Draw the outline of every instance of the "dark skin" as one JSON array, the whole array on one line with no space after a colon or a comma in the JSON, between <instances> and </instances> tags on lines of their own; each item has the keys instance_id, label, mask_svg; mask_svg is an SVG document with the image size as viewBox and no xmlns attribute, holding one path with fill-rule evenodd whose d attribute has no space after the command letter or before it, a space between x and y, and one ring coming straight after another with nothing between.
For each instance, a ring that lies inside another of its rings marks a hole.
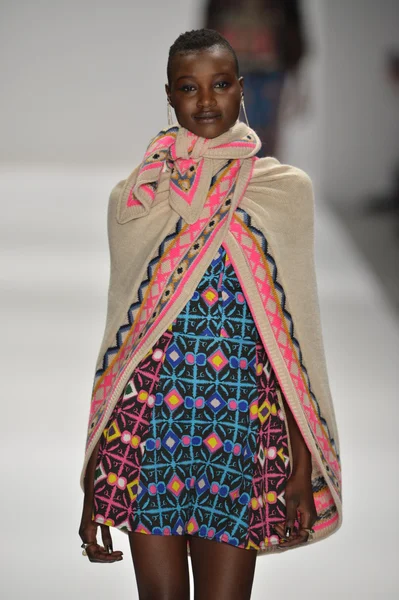
<instances>
[{"instance_id":1,"label":"dark skin","mask_svg":"<svg viewBox=\"0 0 399 600\"><path fill-rule=\"evenodd\" d=\"M234 124L238 117L243 89L243 79L237 76L234 58L227 49L216 46L208 50L192 53L176 55L172 62L172 76L169 82L165 87L168 99L175 111L178 122L183 127L201 137L212 139L228 131Z\"/></svg>"},{"instance_id":2,"label":"dark skin","mask_svg":"<svg viewBox=\"0 0 399 600\"><path fill-rule=\"evenodd\" d=\"M286 547L290 547L305 543L309 537L309 533L304 529L311 529L317 519L317 515L311 483L311 475L312 469L311 454L308 449L294 417L284 397L283 402L286 416L291 445L292 455L292 469L291 474L285 486L286 518L285 522L281 522L274 527L281 540L280 544ZM299 523L299 528L294 531L294 523L297 519Z\"/></svg>"},{"instance_id":3,"label":"dark skin","mask_svg":"<svg viewBox=\"0 0 399 600\"><path fill-rule=\"evenodd\" d=\"M189 576L187 554L187 539L189 543L195 588L195 600L208 600L213 597L222 600L245 600L250 599L257 552L234 547L227 544L192 536L161 536L130 532L129 539L140 599L189 600ZM175 111L179 124L200 137L212 139L228 131L237 121L243 89L243 79L237 75L234 58L227 49L216 46L206 50L177 55L173 58L170 81L165 87L168 98ZM287 547L306 543L309 534L302 528L311 528L317 519L311 485L311 456L288 405L284 400L293 458L293 468L285 490L287 512L285 521L275 526L276 532L283 539L282 544ZM94 475L99 446L99 442L92 453L86 472L84 502L79 534L83 542L91 542L86 551L90 561L108 563L123 560L123 553L112 549L112 541L109 527L96 524L92 519L94 487ZM97 542L98 527L100 527L103 546ZM294 522L298 517L300 525L299 531L294 531Z\"/></svg>"},{"instance_id":4,"label":"dark skin","mask_svg":"<svg viewBox=\"0 0 399 600\"><path fill-rule=\"evenodd\" d=\"M84 484L84 498L81 522L79 529L79 535L84 543L90 543L86 550L90 562L101 562L108 563L122 560L124 554L120 551L113 551L112 544L112 540L109 527L104 525L98 525L92 518L93 507L94 487L95 470L100 442L100 440L95 447L89 460L85 475ZM97 544L97 532L100 526L103 545Z\"/></svg>"}]
</instances>

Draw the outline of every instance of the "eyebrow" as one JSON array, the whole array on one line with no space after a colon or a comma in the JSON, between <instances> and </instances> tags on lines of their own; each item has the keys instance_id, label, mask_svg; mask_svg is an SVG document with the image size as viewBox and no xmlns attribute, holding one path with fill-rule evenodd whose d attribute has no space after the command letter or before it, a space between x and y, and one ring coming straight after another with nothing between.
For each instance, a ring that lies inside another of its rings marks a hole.
<instances>
[{"instance_id":1,"label":"eyebrow","mask_svg":"<svg viewBox=\"0 0 399 600\"><path fill-rule=\"evenodd\" d=\"M181 79L195 79L195 76L193 75L183 75L178 78L177 78L176 82L177 82ZM217 73L211 76L214 77L224 76L228 76L232 75L230 73L222 72L221 73Z\"/></svg>"}]
</instances>

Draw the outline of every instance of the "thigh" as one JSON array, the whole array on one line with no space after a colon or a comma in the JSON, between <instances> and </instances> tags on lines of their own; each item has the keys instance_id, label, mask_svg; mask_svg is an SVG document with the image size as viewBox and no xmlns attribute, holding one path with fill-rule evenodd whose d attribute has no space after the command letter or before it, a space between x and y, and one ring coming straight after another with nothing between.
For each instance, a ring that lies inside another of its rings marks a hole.
<instances>
[{"instance_id":1,"label":"thigh","mask_svg":"<svg viewBox=\"0 0 399 600\"><path fill-rule=\"evenodd\" d=\"M139 533L129 533L130 545L140 600L170 600L189 600L189 576L187 550L187 536L172 536L150 535Z\"/></svg>"},{"instance_id":2,"label":"thigh","mask_svg":"<svg viewBox=\"0 0 399 600\"><path fill-rule=\"evenodd\" d=\"M195 591L195 600L208 600L215 597L219 600L250 600L257 554L256 550L248 550L235 547L225 543L193 537L190 540L190 549Z\"/></svg>"}]
</instances>

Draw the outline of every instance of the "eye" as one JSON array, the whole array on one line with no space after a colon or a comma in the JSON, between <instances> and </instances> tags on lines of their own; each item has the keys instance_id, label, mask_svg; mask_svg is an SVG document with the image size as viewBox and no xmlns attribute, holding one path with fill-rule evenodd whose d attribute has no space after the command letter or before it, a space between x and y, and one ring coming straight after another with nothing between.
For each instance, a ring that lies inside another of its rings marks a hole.
<instances>
[{"instance_id":1,"label":"eye","mask_svg":"<svg viewBox=\"0 0 399 600\"><path fill-rule=\"evenodd\" d=\"M185 85L184 85L179 88L181 90L179 91L188 92L195 91L195 87L193 85L187 84Z\"/></svg>"},{"instance_id":2,"label":"eye","mask_svg":"<svg viewBox=\"0 0 399 600\"><path fill-rule=\"evenodd\" d=\"M217 82L215 85L216 88L222 89L226 88L230 86L230 83L225 81L219 81L221 82Z\"/></svg>"}]
</instances>

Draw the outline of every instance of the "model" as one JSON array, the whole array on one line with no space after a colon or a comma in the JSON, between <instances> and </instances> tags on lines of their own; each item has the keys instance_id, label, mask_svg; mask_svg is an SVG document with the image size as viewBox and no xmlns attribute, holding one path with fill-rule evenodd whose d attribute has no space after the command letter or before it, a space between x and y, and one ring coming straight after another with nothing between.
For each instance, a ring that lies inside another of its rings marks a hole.
<instances>
[{"instance_id":1,"label":"model","mask_svg":"<svg viewBox=\"0 0 399 600\"><path fill-rule=\"evenodd\" d=\"M313 199L311 179L301 170L279 163L274 157L256 158L261 144L256 133L240 119L240 108L245 116L244 84L233 47L216 31L204 29L181 34L169 50L166 91L168 107L174 109L177 121L153 137L140 165L111 191L108 215L111 268L106 325L96 369L82 479L85 500L79 533L89 561L106 563L122 560L122 552L113 549L109 527L115 527L128 534L140 599L189 599L188 554L192 563L196 599L243 600L250 598L256 557L317 542L337 530L341 522L341 479L337 429L329 388L321 333L313 253ZM103 546L96 537L100 527Z\"/></svg>"}]
</instances>

